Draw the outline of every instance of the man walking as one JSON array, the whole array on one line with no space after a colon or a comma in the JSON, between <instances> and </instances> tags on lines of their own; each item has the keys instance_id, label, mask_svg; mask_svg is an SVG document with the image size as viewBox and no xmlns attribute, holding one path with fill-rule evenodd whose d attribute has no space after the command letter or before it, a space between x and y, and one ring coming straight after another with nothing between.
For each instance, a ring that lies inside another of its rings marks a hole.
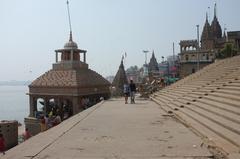
<instances>
[{"instance_id":1,"label":"man walking","mask_svg":"<svg viewBox=\"0 0 240 159\"><path fill-rule=\"evenodd\" d=\"M131 103L135 103L135 98L136 86L134 82L133 84L133 80L130 80L130 86L129 84L130 90Z\"/></svg>"}]
</instances>

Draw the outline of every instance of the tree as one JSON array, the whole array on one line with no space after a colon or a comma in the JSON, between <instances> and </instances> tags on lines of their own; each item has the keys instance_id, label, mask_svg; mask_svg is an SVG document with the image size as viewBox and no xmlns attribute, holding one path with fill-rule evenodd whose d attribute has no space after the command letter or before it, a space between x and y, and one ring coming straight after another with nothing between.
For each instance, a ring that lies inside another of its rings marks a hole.
<instances>
[{"instance_id":1,"label":"tree","mask_svg":"<svg viewBox=\"0 0 240 159\"><path fill-rule=\"evenodd\" d=\"M223 49L218 53L217 58L221 58L219 59L235 56L237 54L237 50L235 49L234 48L232 43L226 43Z\"/></svg>"}]
</instances>

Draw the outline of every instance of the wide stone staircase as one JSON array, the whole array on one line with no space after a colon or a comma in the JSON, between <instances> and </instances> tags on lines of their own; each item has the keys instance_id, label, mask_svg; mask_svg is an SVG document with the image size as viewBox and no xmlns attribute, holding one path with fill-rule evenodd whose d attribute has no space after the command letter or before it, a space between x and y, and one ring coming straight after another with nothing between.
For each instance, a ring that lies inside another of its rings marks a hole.
<instances>
[{"instance_id":1,"label":"wide stone staircase","mask_svg":"<svg viewBox=\"0 0 240 159\"><path fill-rule=\"evenodd\" d=\"M240 56L236 56L234 57L218 61L187 77L151 95L150 98L160 105L165 111L174 115L182 122L203 138L203 143L210 147L219 150L230 158L240 159Z\"/></svg>"}]
</instances>

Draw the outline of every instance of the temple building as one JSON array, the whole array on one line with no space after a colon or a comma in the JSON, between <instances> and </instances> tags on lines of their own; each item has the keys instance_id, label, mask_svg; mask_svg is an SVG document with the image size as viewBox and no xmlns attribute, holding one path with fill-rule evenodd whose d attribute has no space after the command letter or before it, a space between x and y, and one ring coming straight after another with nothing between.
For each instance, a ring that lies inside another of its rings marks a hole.
<instances>
[{"instance_id":1,"label":"temple building","mask_svg":"<svg viewBox=\"0 0 240 159\"><path fill-rule=\"evenodd\" d=\"M154 51L153 50L152 56L149 63L148 68L148 72L151 73L159 73L159 68L158 63L155 57Z\"/></svg>"},{"instance_id":2,"label":"temple building","mask_svg":"<svg viewBox=\"0 0 240 159\"><path fill-rule=\"evenodd\" d=\"M152 53L152 56L148 65L148 75L151 82L154 78L159 78L160 74L159 69L159 65L155 57L154 50Z\"/></svg>"},{"instance_id":3,"label":"temple building","mask_svg":"<svg viewBox=\"0 0 240 159\"><path fill-rule=\"evenodd\" d=\"M123 94L123 87L125 83L128 83L128 81L124 67L123 62L123 58L122 58L119 68L116 74L112 83L113 84L111 85L115 87L113 93L114 96L122 96Z\"/></svg>"},{"instance_id":4,"label":"temple building","mask_svg":"<svg viewBox=\"0 0 240 159\"><path fill-rule=\"evenodd\" d=\"M227 42L228 44L228 34L233 35L232 36L232 42L234 46L239 48L239 36L236 31L235 33L229 32L226 34L225 29L225 27L223 32L222 29L217 17L216 10L216 4L215 2L214 11L214 16L211 25L208 20L208 16L206 13L206 18L204 26L202 32L200 41L201 45L198 42L198 40L181 40L179 44L180 44L180 69L179 74L180 72L180 77L182 78L189 75L189 74L193 73L211 63L214 62L215 58L224 47Z\"/></svg>"},{"instance_id":5,"label":"temple building","mask_svg":"<svg viewBox=\"0 0 240 159\"><path fill-rule=\"evenodd\" d=\"M82 101L87 98L88 102L88 107L100 101L101 96L106 99L110 97L110 83L95 71L91 70L86 62L86 50L79 49L77 43L73 42L72 33L70 30L70 36L69 41L65 44L63 49L55 50L56 60L51 69L33 81L29 86L29 101L30 111L29 116L25 118L25 122L26 126L33 135L40 132L39 119L40 117L48 115L52 111L57 111L58 115L60 115L63 120L86 109L86 107ZM41 99L43 107L41 111L37 106L39 103L39 99Z\"/></svg>"}]
</instances>

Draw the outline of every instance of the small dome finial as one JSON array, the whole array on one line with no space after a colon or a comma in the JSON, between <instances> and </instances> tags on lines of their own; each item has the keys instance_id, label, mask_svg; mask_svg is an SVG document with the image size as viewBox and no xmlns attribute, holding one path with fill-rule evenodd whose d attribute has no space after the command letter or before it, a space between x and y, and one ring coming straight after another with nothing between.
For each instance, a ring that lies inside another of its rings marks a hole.
<instances>
[{"instance_id":1,"label":"small dome finial","mask_svg":"<svg viewBox=\"0 0 240 159\"><path fill-rule=\"evenodd\" d=\"M70 42L74 41L72 39L72 31L70 31L70 35L69 40Z\"/></svg>"}]
</instances>

